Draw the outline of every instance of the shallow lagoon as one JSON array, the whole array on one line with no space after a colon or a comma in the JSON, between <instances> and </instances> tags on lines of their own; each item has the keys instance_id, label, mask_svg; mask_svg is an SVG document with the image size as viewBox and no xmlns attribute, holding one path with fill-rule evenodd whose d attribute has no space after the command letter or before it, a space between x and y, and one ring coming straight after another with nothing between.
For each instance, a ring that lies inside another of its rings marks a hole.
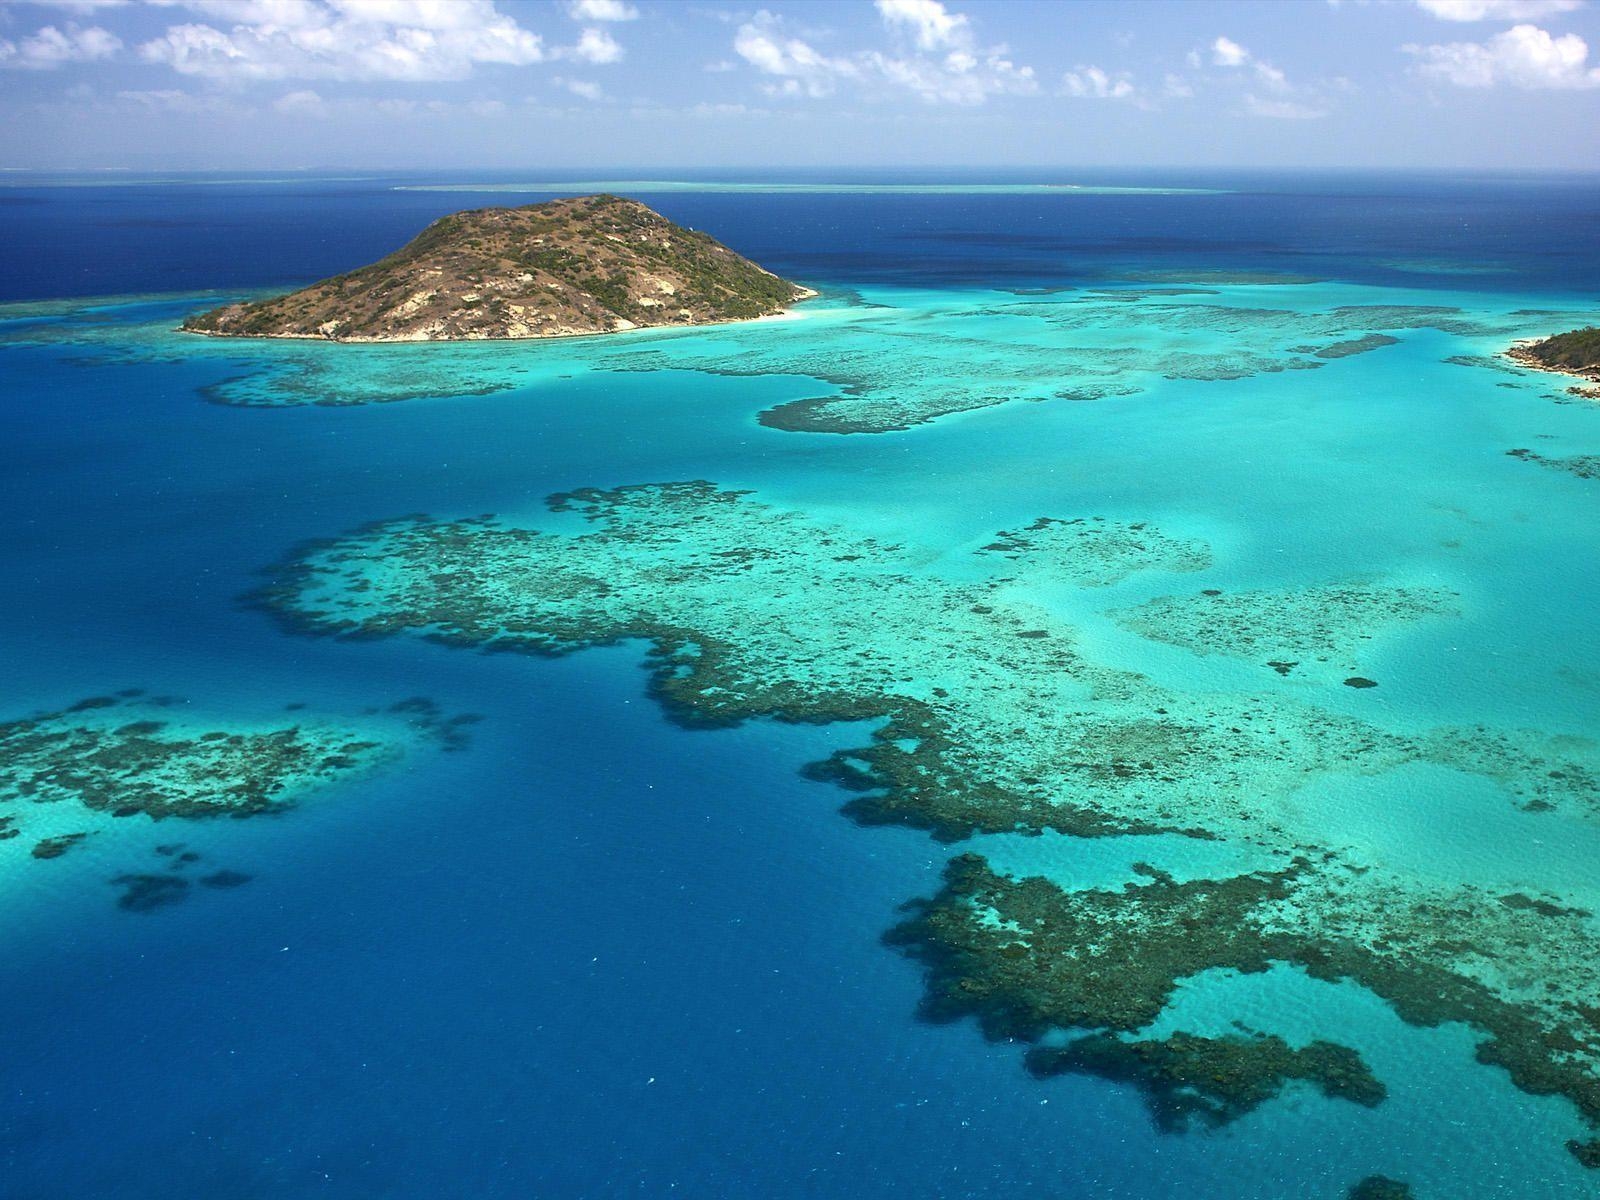
<instances>
[{"instance_id":1,"label":"shallow lagoon","mask_svg":"<svg viewBox=\"0 0 1600 1200\"><path fill-rule=\"evenodd\" d=\"M1420 1195L1591 1195L1599 1185L1561 1147L1583 1127L1565 1100L1529 1098L1473 1057L1468 1029L1408 1027L1371 993L1279 968L1259 977L1208 973L1183 984L1170 1019L1352 1044L1390 1091L1374 1110L1291 1088L1220 1133L1159 1136L1132 1090L1086 1079L1029 1080L1017 1046L986 1045L969 1025L917 1025L918 970L876 942L906 898L934 893L948 849L909 829L859 829L833 813L845 796L795 769L870 736L860 725L682 732L644 694L638 642L551 662L390 640L352 643L294 637L237 599L306 538L339 536L375 518L488 514L572 536L586 525L543 508L554 490L702 478L888 544L952 587L1010 569L973 552L1044 515L1143 522L1210 547L1204 571L1141 570L1098 588L1039 574L1019 582L1019 598L1074 632L1078 654L1178 692L1263 694L1398 730L1465 724L1595 737L1594 483L1506 456L1521 445L1555 456L1600 450L1600 412L1564 399L1555 380L1456 364L1550 319L1521 309L1597 316L1592 295L1543 283L1537 261L1509 291L1377 286L1375 279L1280 286L1219 281L1216 251L1203 255L1207 295L1106 301L1116 270L1078 277L1041 251L1017 288L1055 272L1079 291L1035 297L926 279L910 288L830 272L818 316L787 324L589 343L454 349L404 403L254 408L205 401L260 396L261 368L315 356L325 397L416 373L406 350L220 345L164 332L183 300L115 308L66 337L28 335L3 350L10 553L21 587L3 602L19 715L135 685L181 694L202 720L283 707L346 715L415 695L485 718L462 753L417 750L390 772L335 787L272 820L126 826L49 861L6 862L9 1098L0 1113L0 1156L26 1195L169 1194L175 1185L216 1195L647 1194L1001 1195L1044 1186L1064 1195L1333 1196L1375 1171L1413 1181ZM1519 812L1493 781L1420 766L1375 776L1326 777L1290 797L1306 824L1402 871L1530 889L1579 905L1594 891L1585 815ZM1448 589L1454 615L1353 627L1334 675L1137 637L1115 614L1168 595L1288 590L1355 578ZM1139 390L1082 401L1053 395L1098 348L1276 363L1362 332L1308 331L1303 317L1353 305L1455 308L1484 332L1379 325L1399 342L1302 370L1255 370L1234 379L1167 378L1142 366L1112 379ZM1140 878L1135 864L1202 878L1258 865L1231 843L992 834L965 843L1000 869L1097 889ZM848 384L800 368L858 353L898 403L927 391L1007 399L896 432L804 433L761 425L759 414ZM137 868L168 839L254 878L147 913L118 912L109 877ZM1037 225L1037 210L970 209L951 199L951 275L979 271L996 221ZM887 257L930 200L852 199ZM1544 819L1563 850L1551 863L1526 842L1498 855L1485 842L1533 836ZM1193 307L1298 314L1196 329ZM503 390L451 398L433 376L470 377ZM151 1146L181 1149L189 1176L151 1164ZM1345 658L1379 688L1341 687ZM754 374L706 373L731 355Z\"/></svg>"}]
</instances>

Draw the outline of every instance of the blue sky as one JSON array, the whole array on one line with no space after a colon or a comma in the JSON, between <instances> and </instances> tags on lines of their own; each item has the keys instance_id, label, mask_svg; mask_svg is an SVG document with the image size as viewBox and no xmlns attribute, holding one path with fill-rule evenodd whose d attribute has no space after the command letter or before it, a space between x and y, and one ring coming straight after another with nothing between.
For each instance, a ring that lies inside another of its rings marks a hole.
<instances>
[{"instance_id":1,"label":"blue sky","mask_svg":"<svg viewBox=\"0 0 1600 1200\"><path fill-rule=\"evenodd\" d=\"M1600 10L1582 0L1122 0L778 0L754 6L691 0L0 0L0 168L266 169L671 166L1335 166L1600 169Z\"/></svg>"}]
</instances>

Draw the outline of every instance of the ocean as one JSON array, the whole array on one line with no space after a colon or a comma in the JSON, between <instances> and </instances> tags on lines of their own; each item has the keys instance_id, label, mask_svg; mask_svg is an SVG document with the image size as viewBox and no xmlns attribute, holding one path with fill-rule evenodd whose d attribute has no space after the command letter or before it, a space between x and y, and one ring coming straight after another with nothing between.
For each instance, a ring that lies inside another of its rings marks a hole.
<instances>
[{"instance_id":1,"label":"ocean","mask_svg":"<svg viewBox=\"0 0 1600 1200\"><path fill-rule=\"evenodd\" d=\"M1342 1197L1376 1176L1449 1199L1600 1196L1600 1172L1578 1161L1600 1118L1594 951L1600 944L1600 406L1498 356L1514 340L1600 322L1600 177L1299 174L725 174L713 180L633 170L573 175L7 179L0 242L0 664L0 903L0 1191L8 1200L507 1197ZM173 330L185 313L376 260L446 211L547 198L563 184L607 183L821 293L784 320L537 343L376 347L200 339ZM204 804L243 777L272 779L288 801L236 820ZM1088 1034L1103 1056L1049 1067Z\"/></svg>"}]
</instances>

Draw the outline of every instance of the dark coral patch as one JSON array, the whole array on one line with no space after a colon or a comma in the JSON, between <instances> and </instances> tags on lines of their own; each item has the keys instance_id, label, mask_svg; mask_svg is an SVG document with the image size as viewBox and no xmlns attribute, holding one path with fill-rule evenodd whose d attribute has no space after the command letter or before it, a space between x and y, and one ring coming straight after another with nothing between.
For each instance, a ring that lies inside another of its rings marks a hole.
<instances>
[{"instance_id":1,"label":"dark coral patch","mask_svg":"<svg viewBox=\"0 0 1600 1200\"><path fill-rule=\"evenodd\" d=\"M118 907L126 911L147 912L182 901L187 896L190 886L187 880L171 874L122 874L111 880L112 884L124 889L117 902Z\"/></svg>"},{"instance_id":2,"label":"dark coral patch","mask_svg":"<svg viewBox=\"0 0 1600 1200\"><path fill-rule=\"evenodd\" d=\"M199 882L204 886L217 889L229 889L241 886L252 881L253 877L248 874L228 869L223 869L200 878Z\"/></svg>"},{"instance_id":3,"label":"dark coral patch","mask_svg":"<svg viewBox=\"0 0 1600 1200\"><path fill-rule=\"evenodd\" d=\"M1386 999L1407 1023L1430 1026L1453 1020L1473 1024L1491 1035L1477 1049L1478 1060L1506 1068L1517 1085L1530 1093L1568 1095L1591 1121L1600 1121L1600 1080L1583 1061L1569 1056L1594 1036L1587 1016L1562 1029L1545 1027L1474 979L1447 970L1405 946L1338 937L1329 928L1282 928L1274 913L1313 901L1330 885L1305 858L1280 871L1178 883L1166 877L1112 891L1067 892L1044 878L1015 879L996 873L979 855L965 854L950 861L944 888L885 938L924 965L928 976L921 1014L934 1022L974 1017L989 1038L1036 1041L1051 1029L1092 1029L1132 1033L1149 1025L1167 1005L1180 981L1216 967L1257 974L1275 963L1293 964L1319 980L1352 980Z\"/></svg>"},{"instance_id":4,"label":"dark coral patch","mask_svg":"<svg viewBox=\"0 0 1600 1200\"><path fill-rule=\"evenodd\" d=\"M1499 897L1499 903L1513 910L1536 912L1540 916L1554 918L1568 917L1586 919L1595 915L1589 910L1577 907L1564 906L1541 898L1531 897L1519 892L1509 894Z\"/></svg>"},{"instance_id":5,"label":"dark coral patch","mask_svg":"<svg viewBox=\"0 0 1600 1200\"><path fill-rule=\"evenodd\" d=\"M1551 457L1542 455L1528 448L1517 448L1505 452L1510 456L1551 469L1565 472L1582 479L1600 479L1600 455L1577 455L1561 457Z\"/></svg>"},{"instance_id":6,"label":"dark coral patch","mask_svg":"<svg viewBox=\"0 0 1600 1200\"><path fill-rule=\"evenodd\" d=\"M34 845L31 851L32 858L44 860L59 858L88 836L83 832L72 833L45 838Z\"/></svg>"},{"instance_id":7,"label":"dark coral patch","mask_svg":"<svg viewBox=\"0 0 1600 1200\"><path fill-rule=\"evenodd\" d=\"M401 728L373 728L372 733L319 721L209 729L144 717L128 720L106 710L132 705L147 709L163 699L93 697L62 710L0 723L0 800L73 801L91 810L122 818L144 815L153 819L256 815L286 810L305 792L348 774L369 770L397 753L407 740ZM404 721L421 736L451 749L465 745L472 716L445 716L433 702L415 698L392 707L393 727Z\"/></svg>"},{"instance_id":8,"label":"dark coral patch","mask_svg":"<svg viewBox=\"0 0 1600 1200\"><path fill-rule=\"evenodd\" d=\"M1398 343L1399 339L1383 334L1369 334L1360 338L1332 343L1315 351L1316 357L1327 359L1338 359L1365 353Z\"/></svg>"},{"instance_id":9,"label":"dark coral patch","mask_svg":"<svg viewBox=\"0 0 1600 1200\"><path fill-rule=\"evenodd\" d=\"M1319 1040L1297 1050L1275 1035L1204 1037L1179 1032L1164 1039L1125 1040L1109 1033L1078 1039L1063 1046L1035 1047L1026 1058L1029 1071L1040 1078L1066 1073L1088 1074L1137 1086L1142 1090L1158 1128L1167 1133L1182 1132L1197 1123L1213 1127L1228 1124L1278 1096L1289 1080L1307 1080L1331 1098L1343 1098L1368 1107L1376 1106L1388 1093L1354 1049Z\"/></svg>"},{"instance_id":10,"label":"dark coral patch","mask_svg":"<svg viewBox=\"0 0 1600 1200\"><path fill-rule=\"evenodd\" d=\"M1584 1166L1591 1169L1600 1169L1600 1138L1585 1141L1577 1139L1569 1140L1566 1145L1570 1153Z\"/></svg>"},{"instance_id":11,"label":"dark coral patch","mask_svg":"<svg viewBox=\"0 0 1600 1200\"><path fill-rule=\"evenodd\" d=\"M1381 1175L1374 1175L1366 1178L1351 1187L1348 1193L1349 1200L1411 1200L1414 1194L1409 1184Z\"/></svg>"}]
</instances>

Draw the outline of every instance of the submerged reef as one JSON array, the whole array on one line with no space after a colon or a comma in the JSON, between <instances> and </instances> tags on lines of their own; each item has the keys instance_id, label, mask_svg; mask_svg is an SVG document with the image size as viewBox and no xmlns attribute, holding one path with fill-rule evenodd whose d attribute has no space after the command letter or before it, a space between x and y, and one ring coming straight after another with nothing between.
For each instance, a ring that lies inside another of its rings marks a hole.
<instances>
[{"instance_id":1,"label":"submerged reef","mask_svg":"<svg viewBox=\"0 0 1600 1200\"><path fill-rule=\"evenodd\" d=\"M1038 1078L1067 1073L1086 1074L1135 1085L1144 1093L1156 1126L1164 1132L1182 1132L1197 1122L1213 1127L1228 1124L1278 1096L1289 1081L1310 1082L1330 1098L1343 1098L1371 1108L1382 1102L1388 1092L1353 1049L1319 1040L1295 1049L1278 1036L1243 1036L1205 1037L1179 1032L1162 1039L1125 1039L1108 1033L1077 1039L1063 1046L1037 1047L1027 1054L1027 1068Z\"/></svg>"},{"instance_id":2,"label":"submerged reef","mask_svg":"<svg viewBox=\"0 0 1600 1200\"><path fill-rule=\"evenodd\" d=\"M1409 1184L1381 1175L1374 1175L1361 1180L1348 1191L1348 1200L1412 1200L1414 1193Z\"/></svg>"},{"instance_id":3,"label":"submerged reef","mask_svg":"<svg viewBox=\"0 0 1600 1200\"><path fill-rule=\"evenodd\" d=\"M1017 401L1091 401L1136 396L1173 381L1225 380L1289 370L1340 369L1340 358L1380 350L1406 330L1431 329L1462 335L1514 338L1548 325L1550 314L1466 315L1454 307L1427 305L1345 304L1322 309L1260 307L1260 291L1234 295L1216 289L1263 281L1223 276L1200 280L1216 287L1130 287L1093 292L966 293L954 304L946 291L898 295L895 307L833 293L808 305L801 319L692 329L633 330L621 339L506 344L492 342L332 346L297 340L236 341L185 337L171 328L188 308L180 299L120 304L95 301L42 313L29 306L0 306L0 343L69 346L95 361L213 361L229 373L203 390L213 402L250 407L334 406L498 392L591 373L683 370L735 376L796 376L815 380L816 393L767 408L757 419L770 429L816 433L883 433ZM1372 288L1351 288L1351 298L1383 294Z\"/></svg>"},{"instance_id":4,"label":"submerged reef","mask_svg":"<svg viewBox=\"0 0 1600 1200\"><path fill-rule=\"evenodd\" d=\"M284 812L318 790L372 772L420 745L459 746L469 717L446 718L431 702L417 698L356 718L306 717L234 720L188 713L173 697L151 698L136 691L85 699L69 707L0 723L0 826L7 840L44 823L50 829L30 847L33 859L59 858L91 834L126 829L131 817L157 821L227 817L244 818ZM155 853L169 860L165 873L131 872L112 880L125 890L119 906L141 912L182 899L189 882L176 875L200 859L179 844L162 844ZM250 876L224 868L199 882L222 889L247 882ZM64 819L76 828L57 833Z\"/></svg>"},{"instance_id":5,"label":"submerged reef","mask_svg":"<svg viewBox=\"0 0 1600 1200\"><path fill-rule=\"evenodd\" d=\"M36 859L57 859L88 836L84 831L44 838L36 843L31 850L31 856Z\"/></svg>"},{"instance_id":6,"label":"submerged reef","mask_svg":"<svg viewBox=\"0 0 1600 1200\"><path fill-rule=\"evenodd\" d=\"M368 769L399 749L393 742L336 725L296 722L273 727L210 727L187 719L173 720L166 709L130 709L130 701L107 697L88 700L61 711L0 723L0 804L23 800L41 804L70 801L92 811L119 816L142 814L151 818L255 815L285 808L300 794L344 774Z\"/></svg>"},{"instance_id":7,"label":"submerged reef","mask_svg":"<svg viewBox=\"0 0 1600 1200\"><path fill-rule=\"evenodd\" d=\"M869 741L806 768L856 794L845 810L860 822L909 824L951 841L979 833L1059 831L1084 837L1163 832L1245 846L1262 870L1183 884L1163 875L1116 890L1070 892L1044 878L1010 878L974 854L955 859L945 890L893 935L929 968L928 1015L976 1017L990 1033L1032 1041L1053 1030L1137 1034L1161 1014L1179 982L1220 967L1251 973L1285 962L1322 979L1355 979L1416 1024L1465 1021L1487 1034L1479 1053L1531 1092L1561 1092L1600 1122L1600 985L1591 969L1596 935L1578 912L1505 902L1499 890L1402 868L1358 844L1334 844L1297 794L1321 777L1377 776L1416 763L1485 777L1524 813L1597 817L1596 746L1578 737L1482 727L1392 728L1312 706L1274 689L1260 695L1181 690L1082 654L1073 628L1035 598L1053 585L1096 587L1136 571L1195 569L1203 550L1149 525L1051 519L999 537L954 569L935 552L884 541L700 481L565 492L549 505L588 528L559 534L493 520L399 520L302 548L257 598L294 628L308 633L368 637L409 632L458 646L554 655L635 638L645 644L652 694L686 727L728 726L758 716L798 722L878 721ZM1287 1063L1277 1046L1227 1047L1241 1078L1342 1077L1339 1094L1375 1096L1356 1063L1325 1051ZM1350 605L1319 638L1343 646L1364 621L1381 628L1396 598L1382 589ZM1145 1051L1154 1075L1181 1069L1183 1047ZM1401 609L1441 610L1440 597L1406 595Z\"/></svg>"},{"instance_id":8,"label":"submerged reef","mask_svg":"<svg viewBox=\"0 0 1600 1200\"><path fill-rule=\"evenodd\" d=\"M612 370L692 369L724 375L804 375L836 385L837 393L783 403L760 414L761 424L795 433L882 433L1018 400L1084 400L1136 395L1166 380L1220 381L1291 370L1328 367L1331 358L1317 355L1323 338L1421 328L1479 334L1486 327L1464 319L1458 309L1429 306L1343 306L1326 312L1232 307L1168 294L1144 292L1026 300L931 313L916 322L893 315L824 327L809 321L791 330L775 325L756 339L744 337L632 347L622 354L607 347L598 364Z\"/></svg>"},{"instance_id":9,"label":"submerged reef","mask_svg":"<svg viewBox=\"0 0 1600 1200\"><path fill-rule=\"evenodd\" d=\"M1015 562L1025 560L1033 571L1042 569L1051 577L1087 587L1111 586L1142 570L1190 572L1203 570L1211 565L1210 547L1200 540L1171 537L1146 522L1119 522L1098 518L1059 519L1043 517L1018 532L1000 531L994 542L982 548L983 552L1003 555Z\"/></svg>"},{"instance_id":10,"label":"submerged reef","mask_svg":"<svg viewBox=\"0 0 1600 1200\"><path fill-rule=\"evenodd\" d=\"M526 367L515 358L516 343L448 343L333 346L296 340L238 341L187 336L174 330L174 324L199 301L215 302L219 297L207 294L135 298L115 303L105 300L62 303L55 312L37 313L32 305L0 305L0 344L67 347L96 364L213 362L230 373L226 378L198 389L201 397L211 403L246 408L341 407L438 397L486 395L528 383Z\"/></svg>"},{"instance_id":11,"label":"submerged reef","mask_svg":"<svg viewBox=\"0 0 1600 1200\"><path fill-rule=\"evenodd\" d=\"M147 912L179 902L186 898L190 885L188 880L180 876L167 874L124 874L114 878L111 882L124 890L116 903L120 909L133 912Z\"/></svg>"},{"instance_id":12,"label":"submerged reef","mask_svg":"<svg viewBox=\"0 0 1600 1200\"><path fill-rule=\"evenodd\" d=\"M1554 470L1566 472L1582 479L1600 479L1600 455L1583 455L1548 457L1527 448L1517 448L1505 452L1510 456Z\"/></svg>"},{"instance_id":13,"label":"submerged reef","mask_svg":"<svg viewBox=\"0 0 1600 1200\"><path fill-rule=\"evenodd\" d=\"M1262 663L1283 675L1304 674L1311 664L1325 665L1334 676L1355 670L1361 647L1391 628L1424 619L1459 616L1457 595L1441 587L1350 582L1285 590L1225 592L1208 588L1195 595L1161 597L1112 615L1120 625L1147 638L1183 647L1198 654L1218 654Z\"/></svg>"},{"instance_id":14,"label":"submerged reef","mask_svg":"<svg viewBox=\"0 0 1600 1200\"><path fill-rule=\"evenodd\" d=\"M1399 339L1383 334L1370 334L1360 338L1333 343L1312 351L1316 357L1327 359L1343 358L1365 353L1398 343Z\"/></svg>"},{"instance_id":15,"label":"submerged reef","mask_svg":"<svg viewBox=\"0 0 1600 1200\"><path fill-rule=\"evenodd\" d=\"M1119 272L1117 278L1152 283L1198 283L1219 286L1297 286L1322 282L1321 278L1290 272L1241 270L1222 268L1173 268L1169 269L1144 269Z\"/></svg>"},{"instance_id":16,"label":"submerged reef","mask_svg":"<svg viewBox=\"0 0 1600 1200\"><path fill-rule=\"evenodd\" d=\"M109 882L123 891L116 904L121 910L133 912L150 912L182 902L190 896L193 882L210 889L233 889L250 882L253 878L249 874L226 868L210 872L193 881L188 874L189 870L203 859L199 853L185 849L183 843L158 845L155 850L156 855L166 860L164 872L130 872L113 877Z\"/></svg>"},{"instance_id":17,"label":"submerged reef","mask_svg":"<svg viewBox=\"0 0 1600 1200\"><path fill-rule=\"evenodd\" d=\"M1592 984L1579 980L1576 956L1593 951L1593 935L1580 920L1542 931L1526 912L1511 914L1493 898L1467 886L1432 898L1326 852L1316 858L1298 857L1281 870L1182 882L1163 877L1113 890L1068 891L1048 879L1002 876L977 854L960 855L948 865L944 888L886 936L928 969L924 1015L935 1021L974 1016L989 1037L1036 1040L1052 1029L1096 1029L1133 1033L1155 1022L1182 981L1218 967L1249 974L1286 962L1323 981L1353 980L1386 999L1403 1019L1420 1026L1463 1021L1490 1034L1477 1051L1480 1061L1505 1067L1517 1085L1536 1094L1560 1093L1575 1101L1590 1121L1600 1120L1600 1040ZM1217 1051L1200 1043L1111 1052L1097 1039L1088 1058L1044 1048L1033 1052L1038 1063L1105 1074L1113 1062L1144 1083L1158 1108L1189 1060ZM1376 1104L1383 1092L1350 1051L1336 1046L1295 1062L1330 1093ZM1273 1046L1234 1049L1236 1086L1247 1096L1270 1085L1284 1062ZM1511 969L1535 973L1510 987L1503 972ZM1541 987L1539 963L1551 963L1551 984ZM1186 1103L1220 1105L1222 1099L1202 1096Z\"/></svg>"}]
</instances>

